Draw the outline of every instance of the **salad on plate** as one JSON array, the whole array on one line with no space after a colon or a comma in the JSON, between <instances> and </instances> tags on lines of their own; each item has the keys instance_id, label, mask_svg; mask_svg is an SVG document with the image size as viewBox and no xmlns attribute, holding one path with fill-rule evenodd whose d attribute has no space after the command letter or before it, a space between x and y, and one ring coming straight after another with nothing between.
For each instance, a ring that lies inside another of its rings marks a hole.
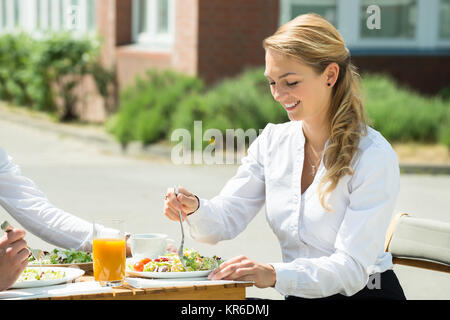
<instances>
[{"instance_id":1,"label":"salad on plate","mask_svg":"<svg viewBox=\"0 0 450 320\"><path fill-rule=\"evenodd\" d=\"M30 281L41 280L48 280L61 279L65 277L66 273L62 271L50 270L45 269L47 268L25 268L25 269L19 277L17 281L18 282Z\"/></svg>"},{"instance_id":2,"label":"salad on plate","mask_svg":"<svg viewBox=\"0 0 450 320\"><path fill-rule=\"evenodd\" d=\"M182 251L185 258L186 268L182 264L177 253L168 253L153 259L148 258L144 258L138 261L132 260L127 263L127 268L132 271L143 272L188 272L212 270L219 266L223 261L221 258L216 256L210 257L201 256L196 250L186 248Z\"/></svg>"},{"instance_id":3,"label":"salad on plate","mask_svg":"<svg viewBox=\"0 0 450 320\"><path fill-rule=\"evenodd\" d=\"M61 267L42 267L30 266L26 267L14 284L11 287L11 289L16 289L37 287L50 286L67 282L72 281L83 275L85 271L79 268Z\"/></svg>"},{"instance_id":4,"label":"salad on plate","mask_svg":"<svg viewBox=\"0 0 450 320\"><path fill-rule=\"evenodd\" d=\"M92 254L87 252L72 250L65 250L56 248L50 252L44 252L44 254L39 260L35 260L33 256L30 256L29 261L29 265L45 265L66 264L85 263L89 263L93 261L92 258Z\"/></svg>"}]
</instances>

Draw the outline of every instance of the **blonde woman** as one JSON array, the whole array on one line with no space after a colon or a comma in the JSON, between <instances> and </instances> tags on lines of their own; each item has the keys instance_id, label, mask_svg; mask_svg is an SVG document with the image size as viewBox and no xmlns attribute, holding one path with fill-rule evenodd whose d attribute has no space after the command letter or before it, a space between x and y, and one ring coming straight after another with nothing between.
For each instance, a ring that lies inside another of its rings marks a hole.
<instances>
[{"instance_id":1,"label":"blonde woman","mask_svg":"<svg viewBox=\"0 0 450 320\"><path fill-rule=\"evenodd\" d=\"M196 240L213 244L219 241L234 238L241 232L265 204L267 221L280 242L283 261L265 264L240 256L228 260L209 276L213 279L253 280L258 288L273 287L287 299L318 298L336 299L363 298L405 299L402 288L392 270L392 257L384 251L384 240L399 190L399 170L397 157L390 145L378 132L368 126L358 87L359 77L350 60L350 53L338 31L326 20L315 14L306 14L297 17L280 28L263 42L265 50L265 73L273 96L288 113L290 122L279 124L268 124L260 135L251 145L236 174L224 187L219 195L210 200L200 199L181 186L177 197L169 188L165 203L165 215L172 220L178 220L178 208L182 208L183 216L187 220L192 237Z\"/></svg>"}]
</instances>

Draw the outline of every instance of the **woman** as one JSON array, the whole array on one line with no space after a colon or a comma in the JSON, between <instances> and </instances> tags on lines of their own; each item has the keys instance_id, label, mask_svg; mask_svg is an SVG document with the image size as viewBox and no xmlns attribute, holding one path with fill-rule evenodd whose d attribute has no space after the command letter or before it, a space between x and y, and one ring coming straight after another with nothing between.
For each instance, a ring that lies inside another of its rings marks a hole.
<instances>
[{"instance_id":1,"label":"woman","mask_svg":"<svg viewBox=\"0 0 450 320\"><path fill-rule=\"evenodd\" d=\"M166 197L165 216L176 221L179 206L190 227L191 236L196 240L211 243L236 237L265 204L267 219L282 248L283 263L263 264L241 256L228 260L210 275L212 279L254 280L257 287L273 287L288 299L313 298L376 298L405 299L404 294L392 269L392 257L384 251L384 241L399 189L399 172L397 156L387 141L375 130L367 126L365 115L358 88L359 77L350 61L350 54L337 30L324 19L315 14L305 14L298 17L279 28L275 34L264 40L266 68L265 72L274 98L285 108L291 121L283 124L268 124L261 134L252 144L237 173L225 186L219 195L210 200L200 199L182 187L177 197L169 190ZM381 277L380 289L369 289L367 285L371 275Z\"/></svg>"}]
</instances>

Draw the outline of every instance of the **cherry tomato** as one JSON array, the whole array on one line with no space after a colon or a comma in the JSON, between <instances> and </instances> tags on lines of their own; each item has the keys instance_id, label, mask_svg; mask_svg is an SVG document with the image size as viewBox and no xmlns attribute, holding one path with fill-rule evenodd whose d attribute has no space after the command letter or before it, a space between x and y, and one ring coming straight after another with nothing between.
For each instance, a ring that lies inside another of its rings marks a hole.
<instances>
[{"instance_id":1,"label":"cherry tomato","mask_svg":"<svg viewBox=\"0 0 450 320\"><path fill-rule=\"evenodd\" d=\"M147 258L145 258L140 261L143 265L144 265L151 261L151 259Z\"/></svg>"},{"instance_id":2,"label":"cherry tomato","mask_svg":"<svg viewBox=\"0 0 450 320\"><path fill-rule=\"evenodd\" d=\"M142 272L144 267L144 263L143 265L141 261L136 263L135 263L133 267L135 271Z\"/></svg>"}]
</instances>

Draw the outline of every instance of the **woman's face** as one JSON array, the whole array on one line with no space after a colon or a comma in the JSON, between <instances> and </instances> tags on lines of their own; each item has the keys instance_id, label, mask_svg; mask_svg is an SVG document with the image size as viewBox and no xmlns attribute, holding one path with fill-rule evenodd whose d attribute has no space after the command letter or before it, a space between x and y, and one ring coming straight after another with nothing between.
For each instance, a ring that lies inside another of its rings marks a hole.
<instances>
[{"instance_id":1,"label":"woman's face","mask_svg":"<svg viewBox=\"0 0 450 320\"><path fill-rule=\"evenodd\" d=\"M323 119L327 117L330 101L332 87L334 80L328 66L320 76L310 67L296 60L271 49L267 49L265 58L266 64L265 75L269 81L272 95L276 101L280 102L283 107L287 112L290 120L305 120L307 121ZM330 87L326 84L330 82Z\"/></svg>"}]
</instances>

